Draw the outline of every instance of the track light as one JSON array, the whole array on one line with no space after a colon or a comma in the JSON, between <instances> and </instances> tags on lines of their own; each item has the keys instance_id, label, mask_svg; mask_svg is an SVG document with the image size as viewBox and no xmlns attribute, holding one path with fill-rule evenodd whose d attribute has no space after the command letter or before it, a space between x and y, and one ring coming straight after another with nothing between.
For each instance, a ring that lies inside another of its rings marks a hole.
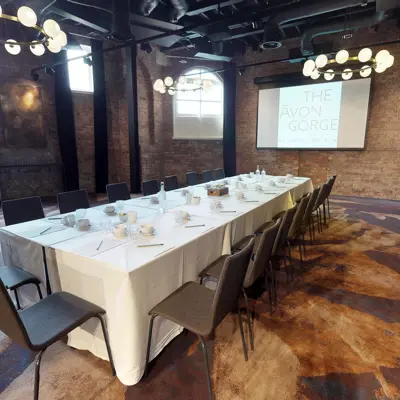
<instances>
[{"instance_id":1,"label":"track light","mask_svg":"<svg viewBox=\"0 0 400 400\"><path fill-rule=\"evenodd\" d=\"M84 64L88 65L90 68L93 64L92 59L89 57L85 57L83 60Z\"/></svg>"},{"instance_id":2,"label":"track light","mask_svg":"<svg viewBox=\"0 0 400 400\"><path fill-rule=\"evenodd\" d=\"M54 76L55 74L55 70L49 66L46 65L44 69L46 75Z\"/></svg>"},{"instance_id":3,"label":"track light","mask_svg":"<svg viewBox=\"0 0 400 400\"><path fill-rule=\"evenodd\" d=\"M240 68L239 67L238 72L240 76L244 76L245 74L246 69L244 68Z\"/></svg>"}]
</instances>

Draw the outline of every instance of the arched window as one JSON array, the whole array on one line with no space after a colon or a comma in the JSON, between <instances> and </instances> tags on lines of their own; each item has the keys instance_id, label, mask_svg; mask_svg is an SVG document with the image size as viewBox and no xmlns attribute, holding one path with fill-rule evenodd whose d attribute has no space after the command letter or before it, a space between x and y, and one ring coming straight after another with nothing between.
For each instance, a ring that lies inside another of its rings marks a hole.
<instances>
[{"instance_id":1,"label":"arched window","mask_svg":"<svg viewBox=\"0 0 400 400\"><path fill-rule=\"evenodd\" d=\"M223 135L223 83L220 77L216 74L204 68L194 68L187 71L178 78L178 89L174 96L174 126L173 137L177 139L221 139ZM200 86L204 87L199 90Z\"/></svg>"}]
</instances>

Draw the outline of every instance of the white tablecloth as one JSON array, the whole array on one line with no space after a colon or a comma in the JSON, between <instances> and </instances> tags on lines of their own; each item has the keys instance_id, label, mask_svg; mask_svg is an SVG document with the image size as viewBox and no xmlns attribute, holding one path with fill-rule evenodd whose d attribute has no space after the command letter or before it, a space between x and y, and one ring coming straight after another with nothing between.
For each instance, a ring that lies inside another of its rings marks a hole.
<instances>
[{"instance_id":1,"label":"white tablecloth","mask_svg":"<svg viewBox=\"0 0 400 400\"><path fill-rule=\"evenodd\" d=\"M231 245L248 235L279 212L287 209L293 202L312 190L312 182L306 178L271 188L267 184L269 177L261 183L266 193L255 192L255 179L243 178L243 183L247 184L247 189L235 189L237 179L230 179L230 195L220 198L224 210L232 213L213 212L209 204L216 199L208 196L202 184L192 189L195 195L201 196L201 205L187 205L181 191L167 192L168 210L166 214L158 214L159 205L153 205L147 200L133 199L125 202L126 210L137 210L140 223L152 223L157 231L154 237L141 238L137 241L119 240L105 234L98 226L104 217L101 206L89 210L88 217L93 225L90 233L81 233L73 227L44 235L34 235L41 229L51 226L61 227L53 221L41 220L0 229L0 240L5 261L10 265L19 265L43 278L43 268L41 260L41 245L46 247L50 277L53 290L65 290L92 302L105 309L111 345L118 378L126 385L136 384L142 376L144 369L149 310L188 280L197 280L197 273L220 256L230 252ZM69 344L76 348L88 350L99 357L108 359L101 331L96 321L90 321L80 328L75 329L69 336ZM156 318L152 343L151 358L155 357L182 329L177 325L161 318ZM192 217L188 223L180 225L175 222L174 212L178 210L188 211ZM245 200L236 200L235 190L242 190L245 194ZM163 246L143 247L137 245L162 242ZM185 225L205 225L186 229Z\"/></svg>"}]
</instances>

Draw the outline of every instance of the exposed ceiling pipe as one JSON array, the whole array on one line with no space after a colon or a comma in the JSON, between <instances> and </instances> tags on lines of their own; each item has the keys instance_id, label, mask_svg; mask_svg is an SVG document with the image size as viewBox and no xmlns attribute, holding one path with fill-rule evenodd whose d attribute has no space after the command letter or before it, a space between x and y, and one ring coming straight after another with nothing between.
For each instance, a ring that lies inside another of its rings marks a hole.
<instances>
[{"instance_id":1,"label":"exposed ceiling pipe","mask_svg":"<svg viewBox=\"0 0 400 400\"><path fill-rule=\"evenodd\" d=\"M374 3L376 0L325 0L323 1L317 1L311 4L304 5L300 4L278 14L269 19L265 26L264 35L264 39L260 46L262 48L276 48L280 46L275 45L280 42L284 36L281 26L295 20L304 19L323 14L340 10L351 7L364 6L370 3Z\"/></svg>"},{"instance_id":2,"label":"exposed ceiling pipe","mask_svg":"<svg viewBox=\"0 0 400 400\"><path fill-rule=\"evenodd\" d=\"M170 0L171 3L173 7L173 9L171 13L170 22L176 23L179 19L185 15L189 8L187 3L186 0Z\"/></svg>"},{"instance_id":3,"label":"exposed ceiling pipe","mask_svg":"<svg viewBox=\"0 0 400 400\"><path fill-rule=\"evenodd\" d=\"M314 53L313 39L319 36L340 32L348 30L348 28L342 19L341 20L335 21L328 24L319 24L312 27L306 30L303 35L301 43L301 50L303 55L309 55ZM365 17L351 20L351 29L357 29L374 25L378 24L384 21L389 17L388 13L384 12L379 12L369 17Z\"/></svg>"}]
</instances>

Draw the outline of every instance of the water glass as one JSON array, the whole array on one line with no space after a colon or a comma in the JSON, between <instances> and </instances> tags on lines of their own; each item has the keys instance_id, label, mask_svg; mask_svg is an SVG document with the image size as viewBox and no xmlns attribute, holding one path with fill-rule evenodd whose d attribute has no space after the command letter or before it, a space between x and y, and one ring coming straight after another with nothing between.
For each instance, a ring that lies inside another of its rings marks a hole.
<instances>
[{"instance_id":1,"label":"water glass","mask_svg":"<svg viewBox=\"0 0 400 400\"><path fill-rule=\"evenodd\" d=\"M124 202L123 200L120 200L116 201L116 208L117 212L122 212L124 209Z\"/></svg>"},{"instance_id":2,"label":"water glass","mask_svg":"<svg viewBox=\"0 0 400 400\"><path fill-rule=\"evenodd\" d=\"M75 213L76 219L77 220L85 218L87 210L85 209L77 209Z\"/></svg>"}]
</instances>

